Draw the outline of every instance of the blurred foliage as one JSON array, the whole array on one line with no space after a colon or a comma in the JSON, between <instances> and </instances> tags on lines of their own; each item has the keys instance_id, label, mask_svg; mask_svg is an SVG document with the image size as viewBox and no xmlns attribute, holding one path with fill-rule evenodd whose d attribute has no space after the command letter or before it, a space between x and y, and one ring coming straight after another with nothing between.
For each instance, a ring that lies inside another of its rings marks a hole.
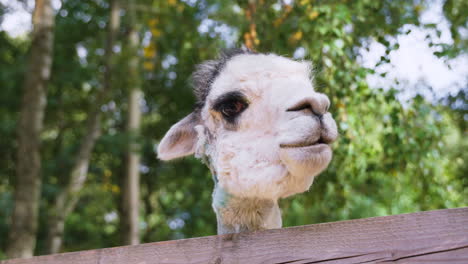
<instances>
[{"instance_id":1,"label":"blurred foliage","mask_svg":"<svg viewBox=\"0 0 468 264\"><path fill-rule=\"evenodd\" d=\"M142 107L144 113L141 138L142 148L141 184L142 188L141 229L143 242L202 236L215 234L216 220L211 208L212 181L208 169L192 157L169 163L156 160L155 147L170 126L191 111L195 99L187 82L195 64L214 57L221 48L244 44L259 51L292 56L298 49L305 52L305 58L314 62L317 91L327 93L332 101L332 111L339 127L340 136L331 165L316 181L309 192L281 201L284 225L288 226L453 207L468 206L467 127L467 90L437 102L428 102L420 95L406 102L399 102L396 90L370 89L365 78L375 70L364 68L357 62L360 49L368 46L372 39L382 43L387 50L380 63L389 63L388 54L399 47L390 38L401 33L402 26L408 24L431 28L418 22L420 15L430 2L394 0L379 1L367 0L348 1L342 0L319 1L297 0L288 5L281 1L174 0L164 1L140 0L137 6L140 29L144 100ZM83 133L87 110L100 86L103 69L104 44L108 19L108 4L106 0L88 1L63 0L56 17L54 61L52 79L48 88L48 102L42 142L44 184L42 192L40 228L36 253L43 252L47 223L47 211L56 194L66 182L71 161ZM127 87L125 68L129 56L123 41L127 33L125 13L122 12L123 24L115 50L118 55L112 101L101 108L105 113L104 132L97 145L91 161L89 178L76 209L67 219L64 246L65 251L116 246L119 239L117 204L120 192L117 181L123 170L122 161L126 143L133 138L124 133ZM15 129L25 62L30 41L26 38L12 38L0 30L0 150L0 237L6 237L12 206L12 189L15 172ZM443 6L444 14L450 23L454 45L445 47L442 56L454 57L466 51L466 40L459 32L466 27L466 1L447 0ZM0 259L7 242L0 238ZM0 15L8 11L1 7Z\"/></svg>"}]
</instances>

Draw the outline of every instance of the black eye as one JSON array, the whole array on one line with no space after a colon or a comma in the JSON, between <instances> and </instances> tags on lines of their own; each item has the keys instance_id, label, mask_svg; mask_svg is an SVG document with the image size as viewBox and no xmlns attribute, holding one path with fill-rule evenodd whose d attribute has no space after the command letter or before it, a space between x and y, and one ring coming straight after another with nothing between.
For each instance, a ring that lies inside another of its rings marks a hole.
<instances>
[{"instance_id":1,"label":"black eye","mask_svg":"<svg viewBox=\"0 0 468 264\"><path fill-rule=\"evenodd\" d=\"M219 110L223 116L227 119L232 119L239 115L240 113L244 111L247 106L245 102L238 100L230 100L221 104Z\"/></svg>"}]
</instances>

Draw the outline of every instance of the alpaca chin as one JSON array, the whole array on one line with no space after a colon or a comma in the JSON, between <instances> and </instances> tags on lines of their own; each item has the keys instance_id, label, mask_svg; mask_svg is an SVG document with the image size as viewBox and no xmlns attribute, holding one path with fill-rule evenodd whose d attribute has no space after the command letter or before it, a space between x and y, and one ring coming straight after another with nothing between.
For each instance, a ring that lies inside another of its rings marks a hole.
<instances>
[{"instance_id":1,"label":"alpaca chin","mask_svg":"<svg viewBox=\"0 0 468 264\"><path fill-rule=\"evenodd\" d=\"M297 193L301 193L308 190L312 184L315 177L321 172L326 169L332 158L332 151L329 145L323 144L319 144L311 146L296 148L288 148L280 150L280 156L282 161L286 166L291 175L287 184L287 192L282 197L286 197Z\"/></svg>"}]
</instances>

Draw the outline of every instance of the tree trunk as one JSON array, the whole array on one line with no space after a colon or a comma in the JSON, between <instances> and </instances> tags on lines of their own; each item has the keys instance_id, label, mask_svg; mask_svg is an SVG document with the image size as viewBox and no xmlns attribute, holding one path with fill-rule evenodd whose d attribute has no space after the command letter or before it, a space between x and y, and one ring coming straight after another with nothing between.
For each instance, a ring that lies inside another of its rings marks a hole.
<instances>
[{"instance_id":1,"label":"tree trunk","mask_svg":"<svg viewBox=\"0 0 468 264\"><path fill-rule=\"evenodd\" d=\"M105 70L103 80L102 88L97 94L96 101L88 113L86 133L81 142L79 150L70 173L69 181L67 185L58 195L49 213L49 226L46 244L46 252L50 254L59 252L62 245L66 218L74 209L79 198L80 192L83 187L87 177L89 163L94 146L101 133L101 106L106 102L111 86L112 58L114 42L120 25L119 5L118 0L111 0L110 7L110 18L105 55Z\"/></svg>"},{"instance_id":2,"label":"tree trunk","mask_svg":"<svg viewBox=\"0 0 468 264\"><path fill-rule=\"evenodd\" d=\"M130 27L128 41L131 54L131 59L129 64L128 77L132 85L129 96L127 124L127 131L131 140L128 146L126 156L126 171L121 182L121 196L120 215L121 243L127 245L134 245L140 243L139 230L139 206L140 202L139 197L140 193L139 186L139 172L140 162L139 147L135 140L139 131L141 115L140 104L142 97L142 93L140 89L140 82L138 66L138 56L137 51L139 42L135 22L135 18L134 1L129 1L128 6L129 21Z\"/></svg>"},{"instance_id":3,"label":"tree trunk","mask_svg":"<svg viewBox=\"0 0 468 264\"><path fill-rule=\"evenodd\" d=\"M123 176L121 191L122 190L120 220L122 239L122 244L129 245L139 244L140 240L139 235L139 196L140 192L139 187L139 170L140 162L139 147L137 143L131 142L128 146L126 157L126 172ZM139 102L142 97L141 91L138 89L133 89L130 91L128 121L127 129L132 135L132 141L134 141L138 131L141 115L139 107Z\"/></svg>"},{"instance_id":4,"label":"tree trunk","mask_svg":"<svg viewBox=\"0 0 468 264\"><path fill-rule=\"evenodd\" d=\"M44 112L46 104L46 86L50 77L53 53L53 40L54 14L50 0L36 0L33 16L33 25L32 40L28 65L23 87L23 94L17 129L18 144L16 177L14 199L14 206L6 253L9 258L18 258L31 257L34 252L38 222L38 210L40 198L41 186L40 134L43 127Z\"/></svg>"}]
</instances>

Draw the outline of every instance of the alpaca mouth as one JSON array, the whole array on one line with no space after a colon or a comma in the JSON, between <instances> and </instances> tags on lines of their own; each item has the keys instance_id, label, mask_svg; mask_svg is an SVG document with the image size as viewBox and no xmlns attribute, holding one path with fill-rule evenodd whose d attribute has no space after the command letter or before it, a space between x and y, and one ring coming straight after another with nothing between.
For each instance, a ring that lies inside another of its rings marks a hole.
<instances>
[{"instance_id":1,"label":"alpaca mouth","mask_svg":"<svg viewBox=\"0 0 468 264\"><path fill-rule=\"evenodd\" d=\"M303 142L287 144L280 144L280 148L301 148L314 146L323 145L328 145L321 137L319 140L312 142Z\"/></svg>"}]
</instances>

